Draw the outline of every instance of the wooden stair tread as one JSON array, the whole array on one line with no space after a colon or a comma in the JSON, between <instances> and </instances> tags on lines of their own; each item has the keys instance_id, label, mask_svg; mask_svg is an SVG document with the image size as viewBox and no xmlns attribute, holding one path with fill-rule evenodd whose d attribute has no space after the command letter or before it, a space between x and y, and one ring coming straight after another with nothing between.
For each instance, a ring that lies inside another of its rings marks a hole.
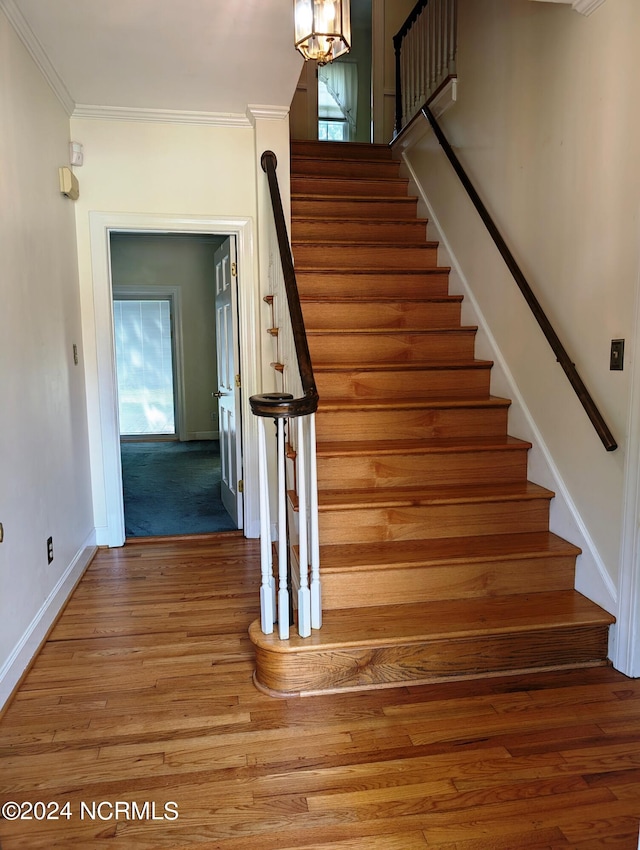
<instances>
[{"instance_id":1,"label":"wooden stair tread","mask_svg":"<svg viewBox=\"0 0 640 850\"><path fill-rule=\"evenodd\" d=\"M360 266L354 267L346 267L342 265L331 267L324 265L320 268L313 267L303 267L296 263L296 273L301 272L307 274L311 272L320 275L329 275L342 274L350 276L378 274L384 277L393 275L402 276L413 277L421 275L438 275L449 274L451 270L451 266L429 266L422 269L408 268L402 267L395 269L372 267L368 268Z\"/></svg>"},{"instance_id":2,"label":"wooden stair tread","mask_svg":"<svg viewBox=\"0 0 640 850\"><path fill-rule=\"evenodd\" d=\"M329 250L337 247L341 248L348 247L360 247L368 250L372 248L371 243L363 240L349 238L343 239L336 238L331 240L323 239L297 239L292 241L294 256L296 248L303 247L323 248ZM418 249L427 251L437 249L440 243L432 241L421 240L413 242L385 242L377 241L373 247L378 248L389 248L400 252L407 248L412 249Z\"/></svg>"},{"instance_id":3,"label":"wooden stair tread","mask_svg":"<svg viewBox=\"0 0 640 850\"><path fill-rule=\"evenodd\" d=\"M324 412L339 410L380 410L439 409L452 408L465 409L500 408L509 407L512 402L508 399L491 396L482 399L468 398L423 398L394 400L384 399L342 399L320 400L319 409Z\"/></svg>"},{"instance_id":4,"label":"wooden stair tread","mask_svg":"<svg viewBox=\"0 0 640 850\"><path fill-rule=\"evenodd\" d=\"M291 171L295 172L294 166L299 163L301 164L317 161L325 162L336 159L340 162L345 161L339 157L334 157L320 156L317 152L305 153L298 153L292 152L290 159L291 165ZM360 157L360 156L355 159L356 164L361 164L376 165L380 164L387 165L400 165L397 161L390 158Z\"/></svg>"},{"instance_id":5,"label":"wooden stair tread","mask_svg":"<svg viewBox=\"0 0 640 850\"><path fill-rule=\"evenodd\" d=\"M379 569L384 571L400 568L422 567L505 561L521 558L539 559L551 556L577 556L581 551L578 547L550 532L519 533L402 541L349 544L326 544L321 546L321 560L323 573Z\"/></svg>"},{"instance_id":6,"label":"wooden stair tread","mask_svg":"<svg viewBox=\"0 0 640 850\"><path fill-rule=\"evenodd\" d=\"M415 204L418 199L417 196L373 195L358 195L350 194L347 200L362 203L367 203L379 201L398 203L402 205ZM303 192L292 190L291 195L292 203L298 200L313 201L334 202L344 200L345 195L335 194L323 194L311 192ZM396 182L399 178L391 178L386 181L392 183Z\"/></svg>"},{"instance_id":7,"label":"wooden stair tread","mask_svg":"<svg viewBox=\"0 0 640 850\"><path fill-rule=\"evenodd\" d=\"M396 184L401 183L408 184L408 178L395 175L389 176L382 175L368 176L362 176L356 175L352 176L342 175L341 174L328 176L324 175L313 175L291 172L290 177L299 180L330 180L338 183L343 182L347 183L360 182L364 183L370 182Z\"/></svg>"},{"instance_id":8,"label":"wooden stair tread","mask_svg":"<svg viewBox=\"0 0 640 850\"><path fill-rule=\"evenodd\" d=\"M338 226L342 225L346 226L353 223L360 224L371 225L376 229L382 227L392 225L397 225L401 227L416 228L417 225L426 227L429 219L413 217L409 219L397 219L390 216L386 218L372 218L368 216L348 216L340 215L331 218L331 224ZM297 213L293 212L291 217L294 224L304 222L313 223L324 222L326 218L323 213L316 216L306 213Z\"/></svg>"},{"instance_id":9,"label":"wooden stair tread","mask_svg":"<svg viewBox=\"0 0 640 850\"><path fill-rule=\"evenodd\" d=\"M277 634L265 635L252 623L251 636L255 644L283 654L313 652L320 648L324 650L420 643L483 636L520 633L534 630L552 632L557 629L591 625L608 625L615 621L614 617L574 590L505 596L402 604L353 609L337 609L324 612L322 628L303 639L292 631L289 641L280 641Z\"/></svg>"},{"instance_id":10,"label":"wooden stair tread","mask_svg":"<svg viewBox=\"0 0 640 850\"><path fill-rule=\"evenodd\" d=\"M476 504L482 502L502 502L525 501L537 499L551 499L555 495L552 491L529 481L519 482L491 483L456 485L444 485L416 487L397 487L362 490L320 490L318 495L319 511L342 509L346 511L360 509L364 507L397 507L454 504Z\"/></svg>"},{"instance_id":11,"label":"wooden stair tread","mask_svg":"<svg viewBox=\"0 0 640 850\"><path fill-rule=\"evenodd\" d=\"M339 334L346 334L368 336L377 334L392 335L396 334L405 335L429 335L446 334L477 333L477 326L456 326L454 327L431 327L425 328L403 327L361 327L351 328L347 327L343 328L313 328L307 329L307 335L323 336Z\"/></svg>"},{"instance_id":12,"label":"wooden stair tread","mask_svg":"<svg viewBox=\"0 0 640 850\"><path fill-rule=\"evenodd\" d=\"M318 457L345 456L380 456L402 454L459 453L504 450L520 451L531 449L531 443L511 436L505 436L466 438L432 438L417 440L366 441L366 440L343 442L318 442L316 452Z\"/></svg>"},{"instance_id":13,"label":"wooden stair tread","mask_svg":"<svg viewBox=\"0 0 640 850\"><path fill-rule=\"evenodd\" d=\"M367 296L356 294L350 295L338 294L325 296L313 295L301 295L300 300L304 303L337 304L345 306L356 304L393 304L397 303L408 304L438 304L461 303L464 297L460 295L425 295L420 297L412 295L392 295L374 294Z\"/></svg>"},{"instance_id":14,"label":"wooden stair tread","mask_svg":"<svg viewBox=\"0 0 640 850\"><path fill-rule=\"evenodd\" d=\"M430 361L418 361L356 362L324 363L314 363L314 372L320 373L343 372L360 372L413 371L431 371L474 369L490 369L493 365L493 361L481 360L458 360L446 363Z\"/></svg>"},{"instance_id":15,"label":"wooden stair tread","mask_svg":"<svg viewBox=\"0 0 640 850\"><path fill-rule=\"evenodd\" d=\"M301 151L312 150L315 156L320 155L324 158L329 159L336 157L341 159L348 158L359 159L363 153L376 156L384 160L392 160L392 151L387 143L323 141L315 139L291 139L291 155L302 155Z\"/></svg>"}]
</instances>

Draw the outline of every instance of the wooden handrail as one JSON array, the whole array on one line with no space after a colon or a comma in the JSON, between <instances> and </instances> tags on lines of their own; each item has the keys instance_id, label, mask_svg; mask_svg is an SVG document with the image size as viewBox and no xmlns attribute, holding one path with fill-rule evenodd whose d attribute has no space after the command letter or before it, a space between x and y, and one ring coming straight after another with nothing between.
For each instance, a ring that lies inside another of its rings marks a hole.
<instances>
[{"instance_id":1,"label":"wooden handrail","mask_svg":"<svg viewBox=\"0 0 640 850\"><path fill-rule=\"evenodd\" d=\"M261 165L267 176L273 212L285 287L299 369L304 395L298 399L288 394L275 393L259 394L250 397L250 405L253 413L258 416L277 418L298 417L316 412L319 399L307 340L292 256L276 171L277 161L276 154L269 150L262 153Z\"/></svg>"},{"instance_id":2,"label":"wooden handrail","mask_svg":"<svg viewBox=\"0 0 640 850\"><path fill-rule=\"evenodd\" d=\"M607 451L613 451L619 448L594 401L586 388L575 367L511 252L488 211L428 106L424 106L422 112L429 122L444 152L449 160L491 236L558 360L604 446Z\"/></svg>"}]
</instances>

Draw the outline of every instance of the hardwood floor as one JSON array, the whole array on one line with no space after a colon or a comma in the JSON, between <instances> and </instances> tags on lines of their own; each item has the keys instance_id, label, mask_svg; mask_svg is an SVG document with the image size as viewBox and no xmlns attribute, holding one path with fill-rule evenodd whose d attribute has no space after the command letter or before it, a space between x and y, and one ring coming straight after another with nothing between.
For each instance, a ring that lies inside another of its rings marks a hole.
<instances>
[{"instance_id":1,"label":"hardwood floor","mask_svg":"<svg viewBox=\"0 0 640 850\"><path fill-rule=\"evenodd\" d=\"M46 812L60 819L0 820L1 850L158 850L176 848L207 850L419 850L490 850L526 848L637 850L640 812L640 685L607 667L284 700L264 696L252 684L253 650L246 632L258 609L259 544L228 534L199 539L128 544L121 550L101 550L92 563L0 723L0 802L47 803Z\"/></svg>"}]
</instances>

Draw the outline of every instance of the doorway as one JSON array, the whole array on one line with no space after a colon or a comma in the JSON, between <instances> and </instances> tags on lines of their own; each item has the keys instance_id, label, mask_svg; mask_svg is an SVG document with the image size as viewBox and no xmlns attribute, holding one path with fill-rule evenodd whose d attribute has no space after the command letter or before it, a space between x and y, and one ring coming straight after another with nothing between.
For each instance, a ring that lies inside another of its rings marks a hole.
<instances>
[{"instance_id":1,"label":"doorway","mask_svg":"<svg viewBox=\"0 0 640 850\"><path fill-rule=\"evenodd\" d=\"M98 382L90 391L99 411L99 423L89 435L92 464L92 491L97 545L113 547L124 545L125 537L119 427L117 411L110 247L110 235L115 232L181 234L208 234L218 236L235 236L238 273L237 283L239 325L238 330L239 351L242 368L241 421L244 513L243 530L246 537L257 538L260 533L258 441L257 422L251 412L249 397L261 390L260 348L254 343L259 333L262 302L254 260L255 224L251 218L165 215L146 213L115 213L94 211L89 213L93 289L91 295L95 327L95 352Z\"/></svg>"},{"instance_id":2,"label":"doorway","mask_svg":"<svg viewBox=\"0 0 640 850\"><path fill-rule=\"evenodd\" d=\"M216 323L218 291L215 257L235 239L224 235L196 234L139 233L126 231L110 233L110 263L117 400L125 538L209 533L242 528L242 510L231 514L222 499L223 481L220 445L219 416L220 382ZM229 349L238 352L237 322L230 329ZM237 473L241 475L241 441L239 437Z\"/></svg>"}]
</instances>

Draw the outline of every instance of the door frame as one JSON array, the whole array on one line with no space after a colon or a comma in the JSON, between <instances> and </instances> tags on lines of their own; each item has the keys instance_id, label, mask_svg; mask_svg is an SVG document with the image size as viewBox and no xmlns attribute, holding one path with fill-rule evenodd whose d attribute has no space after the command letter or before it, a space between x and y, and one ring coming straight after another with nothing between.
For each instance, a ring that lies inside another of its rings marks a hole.
<instances>
[{"instance_id":1,"label":"door frame","mask_svg":"<svg viewBox=\"0 0 640 850\"><path fill-rule=\"evenodd\" d=\"M115 365L115 349L113 327L113 291L111 275L110 236L111 232L208 234L222 236L235 236L238 268L237 285L239 324L238 347L242 372L241 422L244 492L244 536L257 538L260 532L257 442L257 424L250 408L249 396L260 391L260 367L258 337L260 296L254 256L254 221L249 218L219 218L171 216L149 214L89 212L98 387L101 456L99 465L92 468L93 494L99 492L105 503L106 526L98 544L115 548L125 543L124 511Z\"/></svg>"}]
</instances>

